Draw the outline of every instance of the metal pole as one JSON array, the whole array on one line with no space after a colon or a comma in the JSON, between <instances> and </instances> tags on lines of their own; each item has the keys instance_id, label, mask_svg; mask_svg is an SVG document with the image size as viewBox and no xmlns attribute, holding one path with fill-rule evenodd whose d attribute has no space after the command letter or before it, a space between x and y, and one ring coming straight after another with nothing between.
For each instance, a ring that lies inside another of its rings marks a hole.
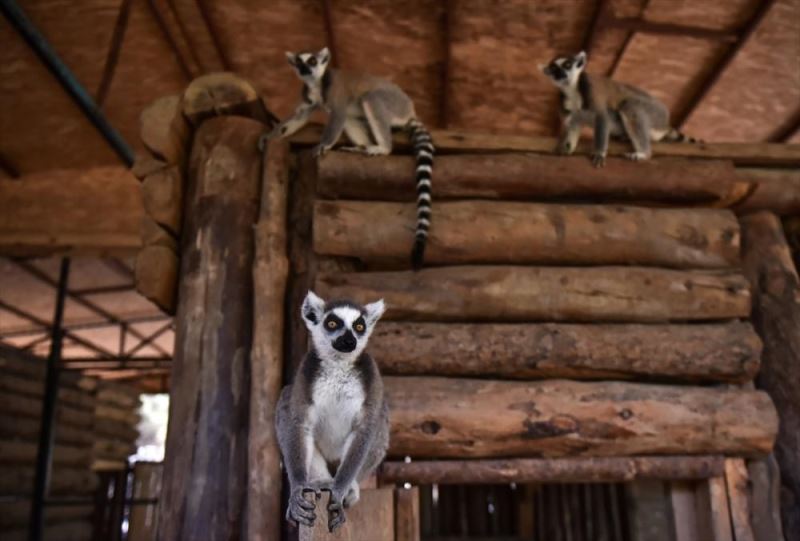
<instances>
[{"instance_id":1,"label":"metal pole","mask_svg":"<svg viewBox=\"0 0 800 541\"><path fill-rule=\"evenodd\" d=\"M92 97L81 84L69 68L60 58L45 38L33 24L17 3L13 0L0 0L0 9L8 20L77 104L85 115L109 143L127 166L132 166L134 159L134 154L131 148L119 133L114 129Z\"/></svg>"},{"instance_id":2,"label":"metal pole","mask_svg":"<svg viewBox=\"0 0 800 541\"><path fill-rule=\"evenodd\" d=\"M44 507L50 479L54 438L54 424L59 381L63 332L62 328L64 307L66 296L70 265L70 258L62 258L61 263L55 310L53 320L50 354L48 358L39 437L32 507L29 526L29 541L41 541L44 529Z\"/></svg>"}]
</instances>

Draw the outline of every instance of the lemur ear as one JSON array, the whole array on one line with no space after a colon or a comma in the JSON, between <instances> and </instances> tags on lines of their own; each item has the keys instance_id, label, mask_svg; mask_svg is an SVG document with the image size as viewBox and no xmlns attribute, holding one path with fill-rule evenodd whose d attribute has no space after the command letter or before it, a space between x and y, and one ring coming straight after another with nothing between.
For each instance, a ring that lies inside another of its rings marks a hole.
<instances>
[{"instance_id":1,"label":"lemur ear","mask_svg":"<svg viewBox=\"0 0 800 541\"><path fill-rule=\"evenodd\" d=\"M288 61L288 62L291 66L296 67L296 58L295 54L289 51L285 51L285 55Z\"/></svg>"},{"instance_id":2,"label":"lemur ear","mask_svg":"<svg viewBox=\"0 0 800 541\"><path fill-rule=\"evenodd\" d=\"M329 47L325 47L322 49L317 53L320 63L324 64L328 62L330 59L330 52L328 48Z\"/></svg>"},{"instance_id":3,"label":"lemur ear","mask_svg":"<svg viewBox=\"0 0 800 541\"><path fill-rule=\"evenodd\" d=\"M365 306L366 317L365 318L369 326L374 325L381 317L385 311L385 304L382 298L377 301L369 304Z\"/></svg>"},{"instance_id":4,"label":"lemur ear","mask_svg":"<svg viewBox=\"0 0 800 541\"><path fill-rule=\"evenodd\" d=\"M301 313L303 319L309 331L313 327L320 323L324 311L325 301L314 293L315 292L309 290L302 304Z\"/></svg>"},{"instance_id":5,"label":"lemur ear","mask_svg":"<svg viewBox=\"0 0 800 541\"><path fill-rule=\"evenodd\" d=\"M586 53L585 51L581 51L575 58L575 64L576 68L581 68L585 65L587 57Z\"/></svg>"}]
</instances>

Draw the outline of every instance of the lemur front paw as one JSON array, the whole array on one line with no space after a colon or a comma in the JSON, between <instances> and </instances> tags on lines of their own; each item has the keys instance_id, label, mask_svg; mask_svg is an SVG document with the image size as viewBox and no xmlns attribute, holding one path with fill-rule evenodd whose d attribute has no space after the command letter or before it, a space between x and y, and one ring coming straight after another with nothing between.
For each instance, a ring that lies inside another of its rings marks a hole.
<instances>
[{"instance_id":1,"label":"lemur front paw","mask_svg":"<svg viewBox=\"0 0 800 541\"><path fill-rule=\"evenodd\" d=\"M563 155L570 155L574 152L575 148L571 145L569 141L564 141L560 143L556 149L556 153Z\"/></svg>"},{"instance_id":2,"label":"lemur front paw","mask_svg":"<svg viewBox=\"0 0 800 541\"><path fill-rule=\"evenodd\" d=\"M312 153L314 157L319 158L323 157L324 155L332 147L319 144L313 148Z\"/></svg>"},{"instance_id":3,"label":"lemur front paw","mask_svg":"<svg viewBox=\"0 0 800 541\"><path fill-rule=\"evenodd\" d=\"M344 511L345 506L343 500L343 495L337 491L331 491L329 502L327 507L328 513L328 528L330 533L332 533L342 525L345 523L346 519Z\"/></svg>"},{"instance_id":4,"label":"lemur front paw","mask_svg":"<svg viewBox=\"0 0 800 541\"><path fill-rule=\"evenodd\" d=\"M597 168L601 168L605 165L606 157L605 153L593 153L591 156L592 164Z\"/></svg>"},{"instance_id":5,"label":"lemur front paw","mask_svg":"<svg viewBox=\"0 0 800 541\"><path fill-rule=\"evenodd\" d=\"M313 527L316 516L315 512L316 502L307 500L305 496L308 493L317 493L313 488L303 487L293 490L289 498L286 515L286 519L306 526Z\"/></svg>"}]
</instances>

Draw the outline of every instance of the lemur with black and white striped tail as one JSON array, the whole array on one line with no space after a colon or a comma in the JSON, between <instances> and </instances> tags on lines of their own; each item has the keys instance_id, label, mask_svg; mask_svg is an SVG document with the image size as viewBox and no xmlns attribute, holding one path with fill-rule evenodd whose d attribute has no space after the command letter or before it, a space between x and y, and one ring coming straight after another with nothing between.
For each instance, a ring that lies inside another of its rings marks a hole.
<instances>
[{"instance_id":1,"label":"lemur with black and white striped tail","mask_svg":"<svg viewBox=\"0 0 800 541\"><path fill-rule=\"evenodd\" d=\"M403 90L388 80L370 75L353 73L329 67L330 53L326 47L315 53L286 53L288 61L304 84L301 104L297 107L293 116L262 136L259 144L262 149L267 139L289 136L305 125L313 111L320 108L330 113L319 144L314 149L315 156L321 156L332 148L344 131L353 145L340 149L372 155L389 155L392 150L392 128L406 129L409 133L416 157L417 220L411 262L414 269L421 269L431 221L431 181L434 147L430 134L417 117L413 102Z\"/></svg>"},{"instance_id":2,"label":"lemur with black and white striped tail","mask_svg":"<svg viewBox=\"0 0 800 541\"><path fill-rule=\"evenodd\" d=\"M635 151L625 154L626 158L636 161L649 159L652 153L650 141L699 142L684 135L670 125L670 114L668 108L660 101L641 89L600 76L586 73L587 56L584 51L574 56L559 57L540 67L542 71L561 92L564 129L558 149L561 154L571 154L575 149L583 126L591 126L594 131L594 148L591 159L597 168L604 165L608 147L609 135L629 139Z\"/></svg>"}]
</instances>

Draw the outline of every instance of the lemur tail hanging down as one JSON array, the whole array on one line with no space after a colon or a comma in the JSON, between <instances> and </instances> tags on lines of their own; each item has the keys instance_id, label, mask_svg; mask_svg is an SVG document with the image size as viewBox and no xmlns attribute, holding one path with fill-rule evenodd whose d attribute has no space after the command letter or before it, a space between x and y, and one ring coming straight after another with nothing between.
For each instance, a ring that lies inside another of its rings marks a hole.
<instances>
[{"instance_id":1,"label":"lemur tail hanging down","mask_svg":"<svg viewBox=\"0 0 800 541\"><path fill-rule=\"evenodd\" d=\"M396 85L385 79L368 75L352 73L328 67L331 55L326 47L316 53L286 53L288 61L304 84L302 99L293 116L262 137L259 144L262 149L265 139L289 136L305 125L313 111L319 107L330 114L319 144L314 149L315 156L321 156L334 145L344 130L353 146L340 149L372 155L387 155L392 152L392 128L409 130L417 161L416 171L417 193L417 219L411 262L415 270L422 266L431 219L431 178L434 149L430 134L418 119L411 99Z\"/></svg>"},{"instance_id":2,"label":"lemur tail hanging down","mask_svg":"<svg viewBox=\"0 0 800 541\"><path fill-rule=\"evenodd\" d=\"M636 161L651 158L651 141L688 142L700 142L684 135L670 125L669 109L659 100L638 88L597 75L586 73L587 56L584 51L574 56L558 57L545 66L539 66L542 71L561 92L564 128L558 151L564 154L571 154L575 149L583 126L591 126L594 130L594 148L591 159L597 168L604 164L608 147L609 135L627 138L632 144L634 152L626 154L627 158Z\"/></svg>"}]
</instances>

